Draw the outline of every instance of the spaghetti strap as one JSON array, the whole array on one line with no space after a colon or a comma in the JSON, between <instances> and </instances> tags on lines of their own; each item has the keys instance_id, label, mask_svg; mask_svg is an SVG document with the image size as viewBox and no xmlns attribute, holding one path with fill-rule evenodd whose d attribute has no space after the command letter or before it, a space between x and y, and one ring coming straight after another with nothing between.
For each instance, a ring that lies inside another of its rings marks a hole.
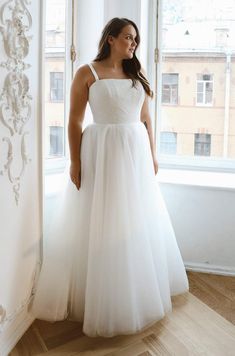
<instances>
[{"instance_id":1,"label":"spaghetti strap","mask_svg":"<svg viewBox=\"0 0 235 356\"><path fill-rule=\"evenodd\" d=\"M96 80L99 80L99 78L92 64L90 63L88 64Z\"/></svg>"}]
</instances>

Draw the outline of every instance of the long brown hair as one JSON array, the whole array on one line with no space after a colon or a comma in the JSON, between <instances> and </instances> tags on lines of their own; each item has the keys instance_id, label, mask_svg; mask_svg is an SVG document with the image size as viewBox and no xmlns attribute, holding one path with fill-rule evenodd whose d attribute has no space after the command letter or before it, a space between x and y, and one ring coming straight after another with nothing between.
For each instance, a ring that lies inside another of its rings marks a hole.
<instances>
[{"instance_id":1,"label":"long brown hair","mask_svg":"<svg viewBox=\"0 0 235 356\"><path fill-rule=\"evenodd\" d=\"M123 59L122 64L123 70L125 74L132 79L133 86L135 86L137 81L140 81L147 95L153 98L153 92L150 88L150 85L148 81L141 71L141 65L135 54L136 50L138 47L140 42L140 38L139 31L136 24L132 21L126 18L121 18L115 17L108 22L104 28L102 32L101 38L99 42L98 49L98 53L94 59L94 61L100 61L109 57L111 51L110 46L108 42L108 36L111 35L116 38L121 32L123 28L128 25L132 25L135 29L136 33L136 38L135 40L137 44L135 50L131 59Z\"/></svg>"}]
</instances>

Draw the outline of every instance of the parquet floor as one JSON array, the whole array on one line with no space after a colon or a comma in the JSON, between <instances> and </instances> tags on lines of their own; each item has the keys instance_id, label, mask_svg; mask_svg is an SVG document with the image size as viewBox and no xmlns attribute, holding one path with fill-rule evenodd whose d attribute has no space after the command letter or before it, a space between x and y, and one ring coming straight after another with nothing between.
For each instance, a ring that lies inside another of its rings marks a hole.
<instances>
[{"instance_id":1,"label":"parquet floor","mask_svg":"<svg viewBox=\"0 0 235 356\"><path fill-rule=\"evenodd\" d=\"M151 327L141 333L130 335L118 336L111 338L90 338L83 334L81 323L65 321L53 323L36 320L23 336L9 356L72 356L76 355L97 356L151 356L155 355L164 356L208 355L213 356L235 356L235 277L222 276L210 274L191 272L187 271L190 285L190 292L182 295L172 297L173 311Z\"/></svg>"}]
</instances>

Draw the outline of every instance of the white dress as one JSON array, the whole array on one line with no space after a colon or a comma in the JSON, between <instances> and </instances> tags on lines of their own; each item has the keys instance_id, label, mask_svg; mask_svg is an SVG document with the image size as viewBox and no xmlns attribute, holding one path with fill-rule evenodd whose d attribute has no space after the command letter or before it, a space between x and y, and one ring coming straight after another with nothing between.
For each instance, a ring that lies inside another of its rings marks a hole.
<instances>
[{"instance_id":1,"label":"white dress","mask_svg":"<svg viewBox=\"0 0 235 356\"><path fill-rule=\"evenodd\" d=\"M183 293L189 290L188 280L167 209L155 176L148 135L145 126L140 120L140 112L145 96L145 92L140 82L133 88L131 79L99 79L92 65L88 64L96 79L89 89L89 100L94 122L86 127L82 134L81 153L81 187L78 191L70 180L68 169L66 171L66 184L57 206L57 211L49 233L44 238L44 257L31 310L36 318L51 321L67 319L83 322L83 332L90 337L100 336L108 337L138 332L153 324L172 310L171 296Z\"/></svg>"}]
</instances>

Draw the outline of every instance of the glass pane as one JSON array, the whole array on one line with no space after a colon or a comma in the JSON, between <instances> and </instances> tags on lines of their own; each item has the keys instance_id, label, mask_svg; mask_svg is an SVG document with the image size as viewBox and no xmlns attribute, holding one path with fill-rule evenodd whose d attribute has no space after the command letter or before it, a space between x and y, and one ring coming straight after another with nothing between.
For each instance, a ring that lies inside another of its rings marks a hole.
<instances>
[{"instance_id":1,"label":"glass pane","mask_svg":"<svg viewBox=\"0 0 235 356\"><path fill-rule=\"evenodd\" d=\"M178 74L164 74L163 72L162 77L162 83L163 81L162 88L162 103L167 104L177 104L178 98Z\"/></svg>"},{"instance_id":2,"label":"glass pane","mask_svg":"<svg viewBox=\"0 0 235 356\"><path fill-rule=\"evenodd\" d=\"M162 102L165 103L170 103L170 87L168 85L164 85L162 91Z\"/></svg>"},{"instance_id":3,"label":"glass pane","mask_svg":"<svg viewBox=\"0 0 235 356\"><path fill-rule=\"evenodd\" d=\"M63 127L55 126L51 126L50 129L50 155L55 156L59 156L63 154Z\"/></svg>"},{"instance_id":4,"label":"glass pane","mask_svg":"<svg viewBox=\"0 0 235 356\"><path fill-rule=\"evenodd\" d=\"M161 153L168 154L174 154L176 153L177 145L177 134L173 132L161 132L161 142L160 149Z\"/></svg>"},{"instance_id":5,"label":"glass pane","mask_svg":"<svg viewBox=\"0 0 235 356\"><path fill-rule=\"evenodd\" d=\"M178 86L172 85L171 92L172 103L175 104L179 103L178 102Z\"/></svg>"},{"instance_id":6,"label":"glass pane","mask_svg":"<svg viewBox=\"0 0 235 356\"><path fill-rule=\"evenodd\" d=\"M173 129L179 138L175 155L193 157L197 154L209 155L216 158L230 158L235 159L235 109L235 82L234 78L235 68L235 29L234 25L235 11L235 1L229 0L222 1L218 0L162 0L162 19L160 31L162 37L161 60L160 67L162 75L162 103L158 117L161 123L159 132L164 132ZM211 138L210 142L194 143L194 134L207 131ZM166 92L166 83L170 88L170 93ZM164 105L168 98L168 103L176 105ZM177 89L173 86L177 84Z\"/></svg>"},{"instance_id":7,"label":"glass pane","mask_svg":"<svg viewBox=\"0 0 235 356\"><path fill-rule=\"evenodd\" d=\"M208 81L211 80L211 75L203 75L203 79L204 81Z\"/></svg>"},{"instance_id":8,"label":"glass pane","mask_svg":"<svg viewBox=\"0 0 235 356\"><path fill-rule=\"evenodd\" d=\"M208 156L210 155L211 141L211 135L209 134L195 134L194 141L195 139L194 146L194 154L197 155L204 156Z\"/></svg>"},{"instance_id":9,"label":"glass pane","mask_svg":"<svg viewBox=\"0 0 235 356\"><path fill-rule=\"evenodd\" d=\"M199 92L203 92L203 83L202 82L198 82L197 85L197 91Z\"/></svg>"},{"instance_id":10,"label":"glass pane","mask_svg":"<svg viewBox=\"0 0 235 356\"><path fill-rule=\"evenodd\" d=\"M206 95L205 97L206 103L212 103L212 83L206 83Z\"/></svg>"},{"instance_id":11,"label":"glass pane","mask_svg":"<svg viewBox=\"0 0 235 356\"><path fill-rule=\"evenodd\" d=\"M66 0L46 0L46 25L45 48L45 96L45 127L46 131L45 142L45 154L48 159L56 158L64 156L64 128L65 124L64 111L64 89L65 55L65 39L66 35L65 31L66 27Z\"/></svg>"}]
</instances>

